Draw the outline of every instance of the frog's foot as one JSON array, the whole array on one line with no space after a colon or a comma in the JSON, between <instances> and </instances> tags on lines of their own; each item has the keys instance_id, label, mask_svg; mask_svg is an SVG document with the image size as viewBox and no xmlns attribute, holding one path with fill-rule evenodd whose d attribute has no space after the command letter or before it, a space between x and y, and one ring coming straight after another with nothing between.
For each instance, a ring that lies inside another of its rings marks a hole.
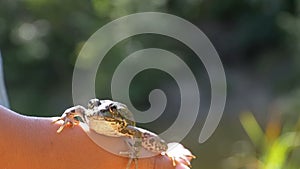
<instances>
[{"instance_id":1,"label":"frog's foot","mask_svg":"<svg viewBox=\"0 0 300 169\"><path fill-rule=\"evenodd\" d=\"M181 144L177 143L168 143L168 150L166 152L162 152L161 155L165 155L169 158L171 159L173 166L176 166L177 164L178 163L186 165L190 167L191 167L191 165L190 160L196 158L196 156L192 155L190 151L183 147Z\"/></svg>"},{"instance_id":2,"label":"frog's foot","mask_svg":"<svg viewBox=\"0 0 300 169\"><path fill-rule=\"evenodd\" d=\"M61 131L66 127L74 127L74 126L79 124L79 121L78 120L73 117L75 117L74 114L67 112L65 112L61 117L51 122L53 123L57 123L59 121L63 121L63 123L57 131L57 133L63 132Z\"/></svg>"},{"instance_id":3,"label":"frog's foot","mask_svg":"<svg viewBox=\"0 0 300 169\"><path fill-rule=\"evenodd\" d=\"M136 157L136 154L132 152L128 151L126 152L120 152L120 155L125 155L129 157L128 164L127 162L126 169L130 169L130 168L132 161L134 161L135 167L135 169L138 169L138 157Z\"/></svg>"}]
</instances>

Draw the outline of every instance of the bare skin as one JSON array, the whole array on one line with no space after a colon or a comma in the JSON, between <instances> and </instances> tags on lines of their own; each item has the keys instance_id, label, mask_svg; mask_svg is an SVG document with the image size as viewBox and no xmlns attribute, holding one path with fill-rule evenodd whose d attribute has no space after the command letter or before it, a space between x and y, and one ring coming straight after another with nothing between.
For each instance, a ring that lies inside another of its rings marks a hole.
<instances>
[{"instance_id":1,"label":"bare skin","mask_svg":"<svg viewBox=\"0 0 300 169\"><path fill-rule=\"evenodd\" d=\"M1 168L11 169L20 168L41 169L39 168L50 169L62 169L69 168L78 169L87 168L91 169L108 168L124 168L128 162L128 158L118 156L110 153L101 148L90 139L84 131L80 127L76 127L63 131L63 134L57 134L56 131L60 124L51 124L54 118L29 117L18 114L10 110L0 106L0 157ZM163 156L157 156L150 158L144 158L139 160L139 169L170 169L174 168L169 159ZM115 138L103 136L98 136L100 141L104 141L109 143L113 146L120 149L124 148L119 138ZM188 169L188 167L182 164L178 164L175 169ZM179 151L189 151L183 148L182 147Z\"/></svg>"}]
</instances>

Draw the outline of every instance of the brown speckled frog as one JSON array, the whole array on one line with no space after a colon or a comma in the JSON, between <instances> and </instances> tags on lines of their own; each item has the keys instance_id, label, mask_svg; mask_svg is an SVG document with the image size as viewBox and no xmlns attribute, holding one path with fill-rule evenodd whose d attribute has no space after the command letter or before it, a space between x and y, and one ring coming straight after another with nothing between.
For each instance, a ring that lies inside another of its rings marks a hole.
<instances>
[{"instance_id":1,"label":"brown speckled frog","mask_svg":"<svg viewBox=\"0 0 300 169\"><path fill-rule=\"evenodd\" d=\"M167 143L157 135L149 131L135 126L134 119L132 113L128 110L127 106L121 103L108 100L91 99L88 103L87 109L80 105L72 107L66 110L60 118L54 121L54 123L63 119L64 123L57 131L59 133L63 130L65 126L72 126L77 125L81 122L75 117L80 117L82 121L88 125L90 129L96 132L96 133L112 137L124 137L129 138L125 140L129 147L129 152L119 152L124 155L124 154L129 156L129 160L126 169L129 169L133 159L134 159L136 168L137 169L137 161L139 154L140 149L143 148L154 153L159 153L168 155L166 152L168 148ZM176 164L173 157L169 157L173 160L173 165L177 165ZM190 157L195 158L191 155Z\"/></svg>"}]
</instances>

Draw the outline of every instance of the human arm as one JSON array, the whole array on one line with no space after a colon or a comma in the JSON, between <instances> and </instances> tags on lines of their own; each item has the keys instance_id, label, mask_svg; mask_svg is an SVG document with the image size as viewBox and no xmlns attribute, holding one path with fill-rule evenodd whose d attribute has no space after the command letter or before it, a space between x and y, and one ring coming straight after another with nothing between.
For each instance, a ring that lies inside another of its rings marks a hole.
<instances>
[{"instance_id":1,"label":"human arm","mask_svg":"<svg viewBox=\"0 0 300 169\"><path fill-rule=\"evenodd\" d=\"M29 117L20 115L10 110L0 106L0 157L1 168L29 168L33 169L38 168L50 169L54 168L59 169L71 168L76 169L87 168L91 169L108 168L125 168L128 161L128 158L118 156L108 152L101 148L90 139L87 135L80 127L76 127L63 131L63 133L57 134L56 131L59 126L59 124L52 125L53 118ZM166 169L173 168L172 164L169 159L164 156L155 156L155 157L139 159L139 169L154 168L158 169L162 168ZM102 137L105 139L113 146L117 148L120 142L120 138L112 138ZM187 168L185 165L181 165L177 165L177 169Z\"/></svg>"}]
</instances>

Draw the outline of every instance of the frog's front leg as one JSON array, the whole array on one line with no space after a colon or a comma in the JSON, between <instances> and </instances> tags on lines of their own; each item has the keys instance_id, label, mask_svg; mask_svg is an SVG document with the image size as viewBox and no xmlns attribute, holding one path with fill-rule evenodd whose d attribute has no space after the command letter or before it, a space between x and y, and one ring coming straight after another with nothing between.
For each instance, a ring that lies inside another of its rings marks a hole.
<instances>
[{"instance_id":1,"label":"frog's front leg","mask_svg":"<svg viewBox=\"0 0 300 169\"><path fill-rule=\"evenodd\" d=\"M59 121L63 121L63 123L57 131L57 133L63 132L61 131L66 127L72 127L79 124L80 122L79 120L74 117L79 117L83 118L84 112L87 110L83 107L78 105L70 108L66 110L65 111L60 118L57 119L52 122L53 123L55 123Z\"/></svg>"},{"instance_id":2,"label":"frog's front leg","mask_svg":"<svg viewBox=\"0 0 300 169\"><path fill-rule=\"evenodd\" d=\"M127 164L126 169L129 169L131 165L132 161L134 161L135 167L135 169L138 169L138 160L140 151L142 147L142 142L141 144L142 140L141 138L128 138L126 137L124 141L128 145L129 149L128 151L124 152L120 152L120 155L125 155L129 157L128 163Z\"/></svg>"},{"instance_id":3,"label":"frog's front leg","mask_svg":"<svg viewBox=\"0 0 300 169\"><path fill-rule=\"evenodd\" d=\"M55 123L59 121L63 121L63 123L57 131L57 133L63 132L61 131L66 127L73 127L74 125L78 125L79 123L80 122L76 119L75 119L73 115L68 113L64 113L60 118L52 122L53 123Z\"/></svg>"},{"instance_id":4,"label":"frog's front leg","mask_svg":"<svg viewBox=\"0 0 300 169\"><path fill-rule=\"evenodd\" d=\"M127 137L124 137L125 141L129 148L129 150L125 152L120 152L120 155L125 155L129 157L129 160L127 164L126 169L129 169L131 165L132 161L134 161L135 167L135 169L138 169L138 162L139 154L143 145L142 133L136 128L138 127L130 126L130 125L121 131L122 132L126 133Z\"/></svg>"}]
</instances>

